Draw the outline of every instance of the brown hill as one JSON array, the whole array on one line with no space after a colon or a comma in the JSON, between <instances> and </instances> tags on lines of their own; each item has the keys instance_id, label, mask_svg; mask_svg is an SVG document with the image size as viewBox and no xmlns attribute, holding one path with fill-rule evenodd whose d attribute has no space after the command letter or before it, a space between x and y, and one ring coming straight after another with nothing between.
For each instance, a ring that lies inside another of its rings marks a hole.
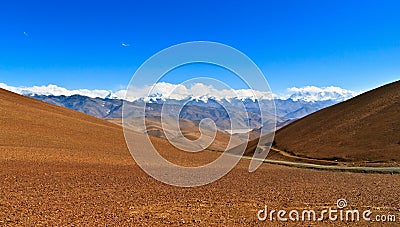
<instances>
[{"instance_id":1,"label":"brown hill","mask_svg":"<svg viewBox=\"0 0 400 227\"><path fill-rule=\"evenodd\" d=\"M7 160L52 161L74 162L85 163L103 163L125 165L133 162L133 160L126 146L125 139L120 126L102 119L97 118L75 111L19 95L0 89L0 109L1 113L0 120L1 129L0 134L0 158ZM152 141L156 147L160 147L162 155L168 154L168 159L173 162L182 163L182 160L191 159L190 163L184 165L198 165L205 162L200 159L192 159L197 155L180 151L169 144L166 140L154 137L151 137ZM132 131L132 136L145 140L146 135Z\"/></svg>"},{"instance_id":2,"label":"brown hill","mask_svg":"<svg viewBox=\"0 0 400 227\"><path fill-rule=\"evenodd\" d=\"M0 155L7 159L14 160L18 159L31 160L60 160L69 161L92 162L110 160L114 160L123 161L127 156L125 155L121 156L121 152L116 149L122 147L117 145L124 141L122 136L116 137L115 135L120 132L120 128L114 124L70 110L52 105L25 97L0 89L0 109L1 113L0 120L1 129L0 134L0 144L2 151Z\"/></svg>"},{"instance_id":3,"label":"brown hill","mask_svg":"<svg viewBox=\"0 0 400 227\"><path fill-rule=\"evenodd\" d=\"M347 162L391 163L397 165L400 161L400 80L393 83L377 88L346 101L319 111L295 122L277 131L275 138L276 147L296 156L315 159L332 160Z\"/></svg>"}]
</instances>

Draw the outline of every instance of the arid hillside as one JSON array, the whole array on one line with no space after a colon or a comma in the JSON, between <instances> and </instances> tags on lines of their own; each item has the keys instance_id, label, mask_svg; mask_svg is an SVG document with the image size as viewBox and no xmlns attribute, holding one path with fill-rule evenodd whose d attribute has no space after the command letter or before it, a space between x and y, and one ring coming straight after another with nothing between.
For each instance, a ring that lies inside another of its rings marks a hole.
<instances>
[{"instance_id":1,"label":"arid hillside","mask_svg":"<svg viewBox=\"0 0 400 227\"><path fill-rule=\"evenodd\" d=\"M120 150L123 146L124 140L117 125L67 109L48 104L44 102L21 96L4 90L0 90L0 109L1 113L0 120L1 129L0 134L0 143L2 151L0 154L4 160L20 160L39 161L56 160L60 161L97 162L102 162L113 161L124 162L128 156Z\"/></svg>"},{"instance_id":2,"label":"arid hillside","mask_svg":"<svg viewBox=\"0 0 400 227\"><path fill-rule=\"evenodd\" d=\"M276 145L278 148L296 156L318 159L370 164L377 163L389 163L392 165L400 165L400 80L393 83L380 87L360 95L354 98L319 111L295 122L277 131L275 138Z\"/></svg>"}]
</instances>

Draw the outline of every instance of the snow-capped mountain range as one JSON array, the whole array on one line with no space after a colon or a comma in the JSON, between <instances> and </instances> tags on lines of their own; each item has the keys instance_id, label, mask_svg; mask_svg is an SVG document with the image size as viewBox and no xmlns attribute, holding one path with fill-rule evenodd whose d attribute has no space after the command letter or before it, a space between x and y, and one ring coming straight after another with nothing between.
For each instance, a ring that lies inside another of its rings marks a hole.
<instances>
[{"instance_id":1,"label":"snow-capped mountain range","mask_svg":"<svg viewBox=\"0 0 400 227\"><path fill-rule=\"evenodd\" d=\"M123 99L131 101L139 100L143 100L147 102L152 102L161 100L165 101L169 99L178 100L193 100L206 102L211 99L219 101L223 100L229 102L234 99L239 100L251 100L255 101L256 96L261 100L279 99L284 100L290 99L294 101L303 101L308 102L325 101L329 100L339 102L349 99L359 94L359 93L341 88L332 86L326 87L321 87L309 86L298 88L297 87L287 88L287 94L279 96L269 92L257 91L253 91L249 89L226 90L219 90L210 85L198 83L188 86L163 82L150 86L131 89L128 93L124 90L119 90L115 92L108 90L94 89L96 90L82 89L71 90L55 85L25 87L18 87L10 86L0 82L0 88L2 88L16 93L28 96L41 95L50 96L68 96L77 95L86 96L92 98L117 99Z\"/></svg>"},{"instance_id":2,"label":"snow-capped mountain range","mask_svg":"<svg viewBox=\"0 0 400 227\"><path fill-rule=\"evenodd\" d=\"M321 88L310 86L299 88L288 88L288 95L278 96L269 92L252 91L247 89L233 90L219 90L211 86L198 83L187 87L185 86L166 83L160 83L153 86L132 89L127 93L125 89L115 92L104 90L90 90L86 89L70 90L54 85L26 87L14 87L0 83L1 88L46 102L78 111L100 118L121 118L123 104L139 107L144 101L150 108L150 112L146 112L146 116L160 117L162 105L166 105L172 109L183 107L179 117L196 122L208 117L213 120L219 128L225 130L230 128L230 119L226 107L239 117L239 127L256 129L264 125L269 125L276 119L275 126L280 127L321 109L353 97L358 93L336 87ZM127 114L136 118L140 113L134 112L138 109L132 108L132 113ZM269 114L271 116L261 116L260 108ZM271 103L273 99L275 110ZM255 93L259 99L255 100Z\"/></svg>"}]
</instances>

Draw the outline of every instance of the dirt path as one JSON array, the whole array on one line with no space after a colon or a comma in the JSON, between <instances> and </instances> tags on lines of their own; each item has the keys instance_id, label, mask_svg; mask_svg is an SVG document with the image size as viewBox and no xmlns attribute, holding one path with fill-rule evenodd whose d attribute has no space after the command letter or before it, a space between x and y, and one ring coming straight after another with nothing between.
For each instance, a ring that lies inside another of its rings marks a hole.
<instances>
[{"instance_id":1,"label":"dirt path","mask_svg":"<svg viewBox=\"0 0 400 227\"><path fill-rule=\"evenodd\" d=\"M298 160L302 160L306 161L322 163L329 165L337 165L340 163L336 161L334 161L324 160L308 158L306 157L301 157L294 155L291 154L285 151L275 148L271 147L271 151L272 150L282 155L283 156L296 159Z\"/></svg>"},{"instance_id":2,"label":"dirt path","mask_svg":"<svg viewBox=\"0 0 400 227\"><path fill-rule=\"evenodd\" d=\"M268 159L262 160L264 159L255 159L265 163L282 165L294 167L305 168L315 169L320 170L343 171L351 172L372 173L379 173L396 174L400 174L400 167L367 167L351 166L329 165L313 164L309 163L295 162L276 160ZM302 158L300 157L294 156L286 152L279 150L275 148L270 148L273 150L285 156L293 158ZM246 156L241 157L247 159L253 159L252 157ZM305 158L301 159L306 160L314 161L316 160ZM332 163L332 161L326 161L326 163ZM325 161L324 159L320 161ZM338 162L333 162L336 163Z\"/></svg>"}]
</instances>

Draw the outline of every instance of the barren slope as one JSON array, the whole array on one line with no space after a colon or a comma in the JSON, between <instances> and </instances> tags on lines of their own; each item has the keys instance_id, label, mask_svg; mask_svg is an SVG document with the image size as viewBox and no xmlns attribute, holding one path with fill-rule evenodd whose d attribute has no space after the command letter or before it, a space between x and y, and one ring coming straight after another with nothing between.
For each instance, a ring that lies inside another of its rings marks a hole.
<instances>
[{"instance_id":1,"label":"barren slope","mask_svg":"<svg viewBox=\"0 0 400 227\"><path fill-rule=\"evenodd\" d=\"M393 83L383 86L358 96L342 103L332 106L317 112L295 122L281 129L276 133L275 140L277 147L298 156L329 160L336 160L350 162L379 162L390 163L397 165L400 161L400 80Z\"/></svg>"}]
</instances>

